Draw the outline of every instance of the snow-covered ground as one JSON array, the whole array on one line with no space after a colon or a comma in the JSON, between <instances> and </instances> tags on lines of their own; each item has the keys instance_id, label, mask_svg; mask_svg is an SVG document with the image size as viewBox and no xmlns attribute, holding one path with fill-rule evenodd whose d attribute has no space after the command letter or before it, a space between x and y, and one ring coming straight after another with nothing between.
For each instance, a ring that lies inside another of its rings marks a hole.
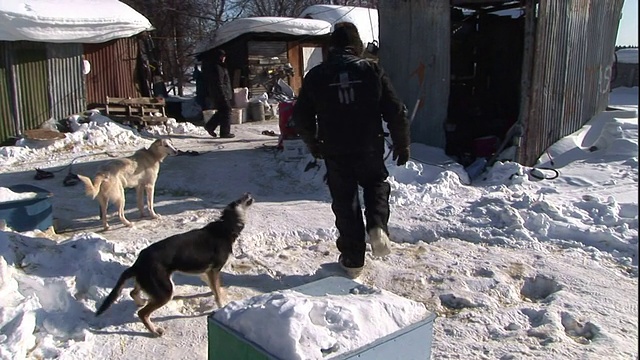
<instances>
[{"instance_id":1,"label":"snow-covered ground","mask_svg":"<svg viewBox=\"0 0 640 360\"><path fill-rule=\"evenodd\" d=\"M336 273L333 265L338 255L334 242L337 235L322 166L303 171L310 159L288 162L275 149L277 138L261 134L265 130L279 131L276 121L232 125L236 139L211 139L203 129L181 122L141 134L108 121L92 121L51 144L24 141L20 146L0 148L0 188L16 184L31 184L51 191L57 233L0 231L0 358L121 359L147 358L200 359L207 357L207 316L216 308L209 289L198 277L174 276L177 298L153 314L155 323L167 329L163 338L152 338L135 315L136 308L126 289L118 301L99 318L92 313L142 248L167 236L203 226L217 217L222 207L248 190L257 200L249 211L249 220L221 277L231 301L245 301L228 305L227 314L244 304L274 301L274 293L297 305L275 314L304 316L308 313L342 322L355 321L351 337L361 339L369 335L367 322L380 312L364 316L336 315L335 309L297 296L286 290ZM617 88L612 94L610 104L627 105L594 117L583 129L553 145L539 164L559 171L557 179L540 180L531 176L531 169L515 163L498 163L471 185L464 185L458 168L450 171L418 161L433 163L446 159L441 150L413 143L414 160L399 168L389 161L392 215L390 220L393 254L381 259L369 257L361 282L371 288L389 291L435 314L432 354L433 359L634 359L638 353L638 89ZM163 162L157 184L156 209L162 219L137 219L134 192L127 192L127 216L136 226L128 229L111 217L112 230L101 232L97 203L84 195L82 185L63 186L67 171L92 176L99 165L115 157L126 156L151 143L153 135L169 135L178 149L197 151L199 155L170 157ZM250 321L255 334L279 333L284 338L319 340L318 348L341 340L344 347L350 343L322 326L301 333L275 327L284 321L258 321ZM34 180L36 167L54 172L54 178ZM295 350L300 358L313 358L311 350ZM555 172L542 170L550 178Z\"/></svg>"}]
</instances>

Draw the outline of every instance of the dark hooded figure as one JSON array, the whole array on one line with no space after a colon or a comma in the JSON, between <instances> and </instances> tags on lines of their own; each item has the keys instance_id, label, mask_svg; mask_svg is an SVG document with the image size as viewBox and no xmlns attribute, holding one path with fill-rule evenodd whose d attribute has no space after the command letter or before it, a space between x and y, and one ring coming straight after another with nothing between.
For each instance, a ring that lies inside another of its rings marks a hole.
<instances>
[{"instance_id":1,"label":"dark hooded figure","mask_svg":"<svg viewBox=\"0 0 640 360\"><path fill-rule=\"evenodd\" d=\"M406 107L396 94L387 75L379 65L362 57L363 45L355 25L348 22L336 23L330 38L330 47L327 60L309 71L305 77L293 111L293 120L296 129L314 157L324 159L327 171L327 182L332 199L332 206L339 235L336 243L340 254L339 263L350 277L358 277L364 268L367 233L374 257L390 254L390 244L388 236L389 204L390 185L386 181L388 174L384 160L385 145L383 123L386 122L393 144L393 159L399 165L404 165L409 159L410 136ZM363 191L365 225L359 198L359 186Z\"/></svg>"},{"instance_id":2,"label":"dark hooded figure","mask_svg":"<svg viewBox=\"0 0 640 360\"><path fill-rule=\"evenodd\" d=\"M233 94L230 78L225 64L226 54L224 50L217 48L214 52L214 63L203 64L202 74L207 88L207 92L208 101L204 102L209 106L213 106L216 111L209 121L205 122L205 128L212 137L217 137L215 131L218 126L220 127L220 137L225 138L233 138L235 135L230 132L231 128L230 124L232 107L231 103Z\"/></svg>"}]
</instances>

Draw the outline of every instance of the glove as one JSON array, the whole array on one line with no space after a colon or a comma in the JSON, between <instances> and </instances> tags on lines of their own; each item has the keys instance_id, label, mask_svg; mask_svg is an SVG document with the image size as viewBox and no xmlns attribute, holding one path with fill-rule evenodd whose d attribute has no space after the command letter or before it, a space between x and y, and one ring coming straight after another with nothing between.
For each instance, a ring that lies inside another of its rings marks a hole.
<instances>
[{"instance_id":1,"label":"glove","mask_svg":"<svg viewBox=\"0 0 640 360\"><path fill-rule=\"evenodd\" d=\"M410 155L410 151L409 147L397 147L399 148L394 147L393 150L393 158L391 158L395 161L397 160L396 164L399 166L406 164L406 163L409 159Z\"/></svg>"},{"instance_id":2,"label":"glove","mask_svg":"<svg viewBox=\"0 0 640 360\"><path fill-rule=\"evenodd\" d=\"M311 142L307 143L307 146L309 150L313 157L317 159L322 159L323 157L321 152L319 143L316 141Z\"/></svg>"}]
</instances>

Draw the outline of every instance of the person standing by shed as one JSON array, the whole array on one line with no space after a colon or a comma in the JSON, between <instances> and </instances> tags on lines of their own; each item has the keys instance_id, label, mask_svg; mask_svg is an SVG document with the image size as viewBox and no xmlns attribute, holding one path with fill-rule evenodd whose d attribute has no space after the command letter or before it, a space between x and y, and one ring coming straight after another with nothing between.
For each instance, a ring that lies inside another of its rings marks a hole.
<instances>
[{"instance_id":1,"label":"person standing by shed","mask_svg":"<svg viewBox=\"0 0 640 360\"><path fill-rule=\"evenodd\" d=\"M221 138L232 138L236 136L231 133L231 118L233 89L232 88L229 74L226 65L226 52L221 49L215 49L214 62L203 66L203 76L207 89L207 96L209 101L206 101L206 107L213 107L216 111L214 115L205 123L205 128L212 137L217 137L215 130L219 125Z\"/></svg>"}]
</instances>

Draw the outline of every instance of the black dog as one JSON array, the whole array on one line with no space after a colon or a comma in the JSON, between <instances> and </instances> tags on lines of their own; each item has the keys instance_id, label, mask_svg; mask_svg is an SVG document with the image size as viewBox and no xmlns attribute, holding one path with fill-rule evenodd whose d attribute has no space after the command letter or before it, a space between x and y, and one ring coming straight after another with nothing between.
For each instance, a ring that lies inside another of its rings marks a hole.
<instances>
[{"instance_id":1,"label":"black dog","mask_svg":"<svg viewBox=\"0 0 640 360\"><path fill-rule=\"evenodd\" d=\"M153 325L150 320L151 313L169 302L173 295L173 283L171 279L172 273L176 271L194 274L206 274L209 285L215 295L216 304L221 308L224 302L221 290L220 270L224 266L232 252L232 246L245 226L245 210L255 201L249 193L245 193L241 198L227 205L219 219L210 223L203 228L172 236L153 244L142 250L134 264L123 272L113 289L96 312L96 316L100 315L116 301L126 281L130 278L135 278L134 287L130 294L136 304L144 307L138 311L138 315L147 329L154 334L159 336L163 334L164 330ZM150 299L146 303L140 296L141 291L147 294Z\"/></svg>"}]
</instances>

